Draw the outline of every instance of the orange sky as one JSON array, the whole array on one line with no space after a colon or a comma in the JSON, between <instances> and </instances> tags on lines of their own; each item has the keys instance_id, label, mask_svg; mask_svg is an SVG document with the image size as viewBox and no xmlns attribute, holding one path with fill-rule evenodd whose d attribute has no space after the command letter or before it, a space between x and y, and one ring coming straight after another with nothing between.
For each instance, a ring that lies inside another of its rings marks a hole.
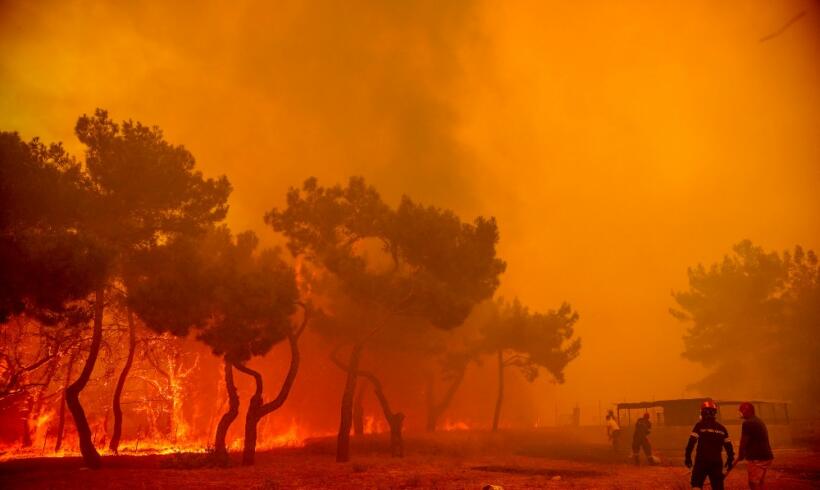
<instances>
[{"instance_id":1,"label":"orange sky","mask_svg":"<svg viewBox=\"0 0 820 490\"><path fill-rule=\"evenodd\" d=\"M564 387L537 380L533 404L552 420L555 402L564 408L577 401L587 408L617 400L677 396L703 371L681 359L683 327L668 314L671 290L685 287L687 265L718 260L735 243L747 237L767 248L782 249L797 244L820 249L820 4L811 1L561 2L438 2L422 2L184 2L0 2L0 129L65 142L72 151L80 151L71 129L78 115L103 106L117 119L132 118L163 127L170 141L186 144L208 175L226 173L234 186L229 221L234 229L254 228L270 243L278 239L263 227L262 213L283 201L286 188L313 174L326 184L362 174L395 203L403 192L425 202L451 207L467 220L478 214L497 216L501 230L500 254L509 262L501 292L542 310L568 299L582 315L577 329L584 342L581 357L568 368ZM759 42L802 10L806 14L778 37Z\"/></svg>"}]
</instances>

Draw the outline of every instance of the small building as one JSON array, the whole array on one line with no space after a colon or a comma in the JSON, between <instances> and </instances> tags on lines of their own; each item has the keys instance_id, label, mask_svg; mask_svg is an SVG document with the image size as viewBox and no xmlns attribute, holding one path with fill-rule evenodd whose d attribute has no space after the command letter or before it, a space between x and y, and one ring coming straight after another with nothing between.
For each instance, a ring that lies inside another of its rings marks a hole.
<instances>
[{"instance_id":1,"label":"small building","mask_svg":"<svg viewBox=\"0 0 820 490\"><path fill-rule=\"evenodd\" d=\"M617 418L620 425L631 425L646 412L650 414L653 425L658 426L692 426L699 416L702 402L713 399L709 398L691 398L685 399L660 400L648 402L625 402L617 404ZM789 403L784 401L774 401L750 400L755 407L756 414L765 420L768 425L789 425ZM718 407L718 420L727 425L740 423L738 408L743 401L727 400L714 400Z\"/></svg>"}]
</instances>

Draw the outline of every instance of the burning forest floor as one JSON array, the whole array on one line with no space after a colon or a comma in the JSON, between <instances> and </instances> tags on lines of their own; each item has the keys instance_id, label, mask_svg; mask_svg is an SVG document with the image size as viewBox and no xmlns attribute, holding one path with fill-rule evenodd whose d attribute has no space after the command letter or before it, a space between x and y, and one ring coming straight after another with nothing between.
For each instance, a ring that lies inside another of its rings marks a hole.
<instances>
[{"instance_id":1,"label":"burning forest floor","mask_svg":"<svg viewBox=\"0 0 820 490\"><path fill-rule=\"evenodd\" d=\"M237 453L231 466L224 468L210 466L208 454L196 453L104 456L104 469L96 471L84 469L80 457L23 458L0 463L0 488L109 488L116 489L149 488L153 489L210 488L286 489L295 488L365 489L388 488L431 488L478 489L490 483L507 489L530 488L632 488L688 489L688 472L682 465L681 451L657 451L663 462L657 466L633 466L625 453L616 455L605 444L577 443L552 437L543 431L489 433L464 431L431 435L408 435L406 443L407 458L397 459L388 457L387 434L353 438L353 462L338 465L334 459L335 438L309 439L304 446L259 452L255 467L241 467ZM771 488L811 489L820 486L820 450L815 446L777 450L775 463L767 479ZM727 489L746 488L745 465L741 464L727 479Z\"/></svg>"}]
</instances>

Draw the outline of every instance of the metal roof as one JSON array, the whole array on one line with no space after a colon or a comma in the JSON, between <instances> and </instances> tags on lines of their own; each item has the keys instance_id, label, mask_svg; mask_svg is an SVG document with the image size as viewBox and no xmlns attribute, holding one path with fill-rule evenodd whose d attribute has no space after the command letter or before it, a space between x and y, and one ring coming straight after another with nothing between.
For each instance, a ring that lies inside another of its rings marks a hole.
<instances>
[{"instance_id":1,"label":"metal roof","mask_svg":"<svg viewBox=\"0 0 820 490\"><path fill-rule=\"evenodd\" d=\"M667 405L689 402L702 402L708 400L714 400L718 405L723 404L727 404L731 405L745 402L749 402L755 404L789 404L789 401L773 400L741 400L737 401L733 400L715 400L712 398L704 397L702 398L692 398L674 399L634 402L623 402L615 404L618 409L635 409L657 407Z\"/></svg>"}]
</instances>

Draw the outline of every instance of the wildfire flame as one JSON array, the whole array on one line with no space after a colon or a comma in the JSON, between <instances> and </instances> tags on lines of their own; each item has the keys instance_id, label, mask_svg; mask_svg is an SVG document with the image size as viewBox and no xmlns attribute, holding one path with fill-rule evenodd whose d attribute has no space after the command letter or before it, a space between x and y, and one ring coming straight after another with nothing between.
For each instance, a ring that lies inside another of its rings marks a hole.
<instances>
[{"instance_id":1,"label":"wildfire flame","mask_svg":"<svg viewBox=\"0 0 820 490\"><path fill-rule=\"evenodd\" d=\"M16 446L0 449L0 460L29 457L42 456L59 457L80 455L76 437L67 437L64 444L64 448L59 451L54 451L46 447L46 443L52 443L54 438L48 439L49 422L54 414L49 412L41 415L35 419L34 445L25 449ZM179 437L176 443L159 438L139 439L124 440L120 445L119 454L146 454L203 453L208 452L212 441L202 440L185 440ZM267 426L261 427L260 438L257 443L257 450L262 450L289 447L303 447L307 438L327 436L329 433L315 433L298 424L296 420L292 420L288 426L282 431L271 430ZM238 451L242 449L244 441L242 437L234 439L228 446L233 451ZM110 455L114 453L104 447L98 447L101 453Z\"/></svg>"},{"instance_id":2,"label":"wildfire flame","mask_svg":"<svg viewBox=\"0 0 820 490\"><path fill-rule=\"evenodd\" d=\"M386 431L386 425L383 420L373 416L369 415L364 416L364 425L363 430L364 434L374 434L381 433Z\"/></svg>"},{"instance_id":3,"label":"wildfire flame","mask_svg":"<svg viewBox=\"0 0 820 490\"><path fill-rule=\"evenodd\" d=\"M451 422L450 420L446 420L443 424L442 429L445 431L463 431L470 430L470 426L466 423L462 421Z\"/></svg>"}]
</instances>

